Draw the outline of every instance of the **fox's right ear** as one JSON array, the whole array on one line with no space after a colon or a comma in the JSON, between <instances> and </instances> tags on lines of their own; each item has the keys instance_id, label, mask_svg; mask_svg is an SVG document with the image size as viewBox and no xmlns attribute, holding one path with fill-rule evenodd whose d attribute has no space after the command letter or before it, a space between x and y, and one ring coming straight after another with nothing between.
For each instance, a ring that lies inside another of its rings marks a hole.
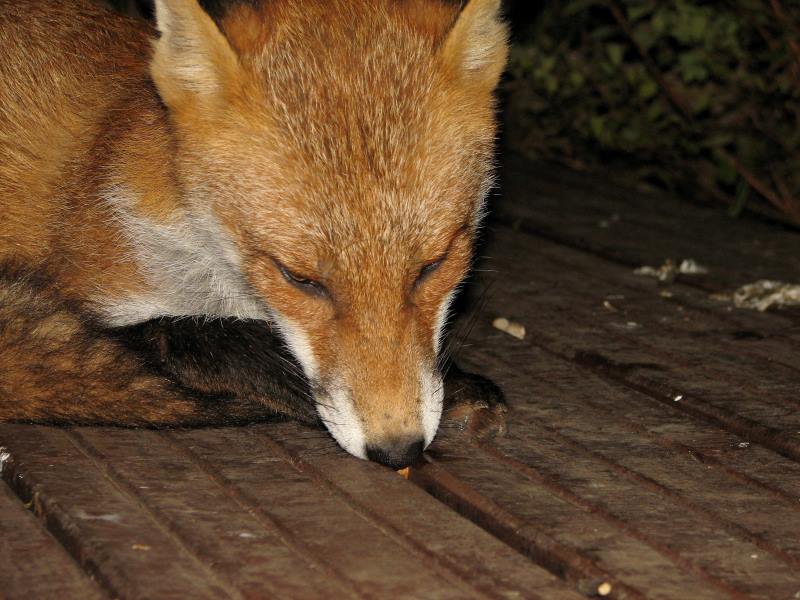
<instances>
[{"instance_id":1,"label":"fox's right ear","mask_svg":"<svg viewBox=\"0 0 800 600\"><path fill-rule=\"evenodd\" d=\"M212 101L235 84L240 67L236 53L210 16L202 9L197 0L155 0L156 23L161 35L155 44L154 54L150 67L152 77L163 100L170 108L175 109L190 103Z\"/></svg>"},{"instance_id":2,"label":"fox's right ear","mask_svg":"<svg viewBox=\"0 0 800 600\"><path fill-rule=\"evenodd\" d=\"M462 80L490 92L496 86L505 67L508 54L508 29L501 16L501 0L468 0L448 34L443 47L444 57L446 61Z\"/></svg>"}]
</instances>

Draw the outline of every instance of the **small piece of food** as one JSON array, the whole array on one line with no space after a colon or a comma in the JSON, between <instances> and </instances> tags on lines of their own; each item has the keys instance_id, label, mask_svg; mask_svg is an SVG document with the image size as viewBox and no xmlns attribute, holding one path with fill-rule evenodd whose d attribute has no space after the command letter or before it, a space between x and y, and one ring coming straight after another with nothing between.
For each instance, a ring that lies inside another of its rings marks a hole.
<instances>
[{"instance_id":1,"label":"small piece of food","mask_svg":"<svg viewBox=\"0 0 800 600\"><path fill-rule=\"evenodd\" d=\"M406 479L409 479L410 471L410 467L406 467L397 471L397 473Z\"/></svg>"},{"instance_id":2,"label":"small piece of food","mask_svg":"<svg viewBox=\"0 0 800 600\"><path fill-rule=\"evenodd\" d=\"M597 591L598 595L603 596L607 596L611 593L612 589L612 585L608 582L603 582L598 586Z\"/></svg>"},{"instance_id":3,"label":"small piece of food","mask_svg":"<svg viewBox=\"0 0 800 600\"><path fill-rule=\"evenodd\" d=\"M525 328L522 324L511 321L504 317L495 318L492 324L495 328L521 340L525 337L526 333Z\"/></svg>"},{"instance_id":4,"label":"small piece of food","mask_svg":"<svg viewBox=\"0 0 800 600\"><path fill-rule=\"evenodd\" d=\"M135 543L131 545L131 549L139 551L150 551L151 549L150 545L142 544Z\"/></svg>"}]
</instances>

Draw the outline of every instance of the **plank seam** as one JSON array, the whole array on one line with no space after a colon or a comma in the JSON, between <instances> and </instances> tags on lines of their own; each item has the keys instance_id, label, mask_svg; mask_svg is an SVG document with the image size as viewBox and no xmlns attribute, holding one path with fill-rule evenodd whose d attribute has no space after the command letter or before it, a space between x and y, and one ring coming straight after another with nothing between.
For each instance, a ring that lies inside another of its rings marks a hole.
<instances>
[{"instance_id":1,"label":"plank seam","mask_svg":"<svg viewBox=\"0 0 800 600\"><path fill-rule=\"evenodd\" d=\"M62 431L77 450L86 456L97 468L110 484L122 494L132 500L155 525L163 533L177 545L189 558L193 562L198 565L203 573L227 593L231 597L244 600L244 596L235 587L226 575L218 573L205 563L203 559L195 553L173 529L167 520L159 516L138 493L135 487L127 481L113 466L106 462L101 452L97 449L77 431L73 429L66 429Z\"/></svg>"},{"instance_id":2,"label":"plank seam","mask_svg":"<svg viewBox=\"0 0 800 600\"><path fill-rule=\"evenodd\" d=\"M667 546L655 540L632 524L619 517L608 510L606 506L585 498L556 482L551 474L545 474L530 466L507 455L487 444L481 443L477 446L490 456L513 469L523 477L542 486L561 499L579 508L599 517L618 530L650 547L682 569L706 581L732 597L745 599L749 597L743 594L731 583L715 576L704 567L691 560L685 558Z\"/></svg>"},{"instance_id":3,"label":"plank seam","mask_svg":"<svg viewBox=\"0 0 800 600\"><path fill-rule=\"evenodd\" d=\"M469 486L460 479L440 466L435 459L427 456L424 467L411 470L411 480L435 498L555 575L574 584L580 592L588 596L595 596L599 583L612 582L616 597L623 599L643 600L647 597L638 589L620 580L578 548L561 543L548 534L534 527L533 532L524 538L519 532L526 524L493 501Z\"/></svg>"},{"instance_id":4,"label":"plank seam","mask_svg":"<svg viewBox=\"0 0 800 600\"><path fill-rule=\"evenodd\" d=\"M354 598L366 598L370 597L360 586L321 557L307 544L298 538L289 530L262 508L234 483L230 481L215 468L213 464L170 436L167 432L160 432L163 438L185 456L202 472L217 485L238 505L254 518L264 528L276 536L285 546L299 557L311 568L321 571L333 579L341 591Z\"/></svg>"},{"instance_id":5,"label":"plank seam","mask_svg":"<svg viewBox=\"0 0 800 600\"><path fill-rule=\"evenodd\" d=\"M44 527L78 565L81 570L92 580L105 595L111 598L119 598L123 597L107 577L95 560L83 552L84 544L82 540L76 538L68 532L77 528L72 519L65 512L56 517L48 508L53 502L48 499L42 503L42 497L41 484L29 482L25 477L13 454L4 461L2 472L0 473L5 483L20 500L25 505L30 504L29 510L42 522Z\"/></svg>"},{"instance_id":6,"label":"plank seam","mask_svg":"<svg viewBox=\"0 0 800 600\"><path fill-rule=\"evenodd\" d=\"M318 470L300 457L280 444L266 432L262 432L262 436L271 449L284 455L289 463L299 472L308 476L319 485L343 500L354 513L381 531L389 538L406 550L435 566L437 572L453 584L474 594L476 590L480 592L482 597L490 597L499 598L505 596L495 594L472 582L469 588L464 588L464 583L471 579L469 572L461 569L451 561L429 550L412 538L408 536L393 525L383 520L374 512L338 486Z\"/></svg>"}]
</instances>

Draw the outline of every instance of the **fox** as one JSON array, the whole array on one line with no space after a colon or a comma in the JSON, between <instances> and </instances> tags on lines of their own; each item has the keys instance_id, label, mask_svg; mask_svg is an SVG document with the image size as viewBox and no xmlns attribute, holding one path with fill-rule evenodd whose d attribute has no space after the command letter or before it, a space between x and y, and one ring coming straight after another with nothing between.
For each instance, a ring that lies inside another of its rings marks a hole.
<instances>
[{"instance_id":1,"label":"fox","mask_svg":"<svg viewBox=\"0 0 800 600\"><path fill-rule=\"evenodd\" d=\"M494 176L494 146L497 128L495 92L506 63L509 39L499 0L317 0L155 0L155 24L116 13L90 0L0 0L0 372L0 422L168 427L247 422L278 416L322 425L346 452L399 469L417 461L434 438L446 409L459 426L478 433L503 431L506 408L501 390L489 379L444 364L444 339L453 301L470 271Z\"/></svg>"}]
</instances>

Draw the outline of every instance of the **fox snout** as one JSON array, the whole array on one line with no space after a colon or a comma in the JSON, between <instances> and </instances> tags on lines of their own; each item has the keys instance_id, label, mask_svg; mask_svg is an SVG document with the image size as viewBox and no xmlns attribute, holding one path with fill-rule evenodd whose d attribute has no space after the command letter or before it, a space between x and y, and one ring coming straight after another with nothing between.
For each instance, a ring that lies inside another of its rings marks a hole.
<instances>
[{"instance_id":1,"label":"fox snout","mask_svg":"<svg viewBox=\"0 0 800 600\"><path fill-rule=\"evenodd\" d=\"M358 457L371 460L396 469L403 468L419 460L423 451L433 440L441 417L443 393L440 375L423 372L417 393L404 392L401 385L387 393L367 387L363 391L342 385L333 386L326 391L316 389L315 394L318 412L325 426L340 445L348 452Z\"/></svg>"}]
</instances>

